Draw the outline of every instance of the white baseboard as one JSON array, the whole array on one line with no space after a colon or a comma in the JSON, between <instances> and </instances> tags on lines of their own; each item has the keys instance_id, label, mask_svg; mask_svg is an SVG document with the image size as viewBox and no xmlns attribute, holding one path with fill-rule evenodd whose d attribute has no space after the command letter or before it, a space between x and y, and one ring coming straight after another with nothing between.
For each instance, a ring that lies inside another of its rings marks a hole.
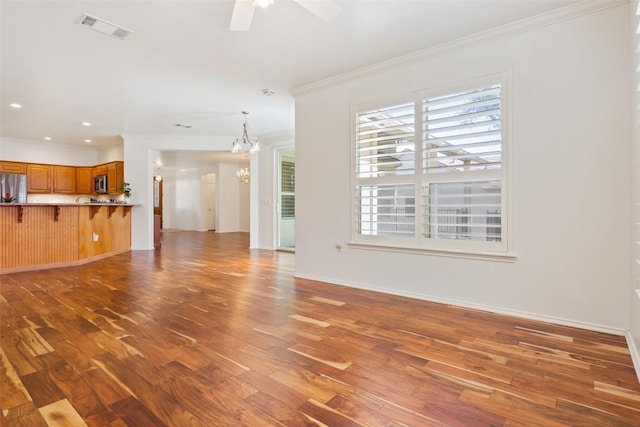
<instances>
[{"instance_id":1,"label":"white baseboard","mask_svg":"<svg viewBox=\"0 0 640 427\"><path fill-rule=\"evenodd\" d=\"M360 283L336 280L332 278L301 274L297 272L293 276L299 278L323 282L343 286L378 292L421 300L439 303L488 312L506 315L565 326L605 333L620 336L625 336L627 332L622 329L613 328L596 324L551 316L508 309L500 307L489 306L433 296L433 295L399 291L396 289L383 288ZM636 372L640 372L637 367L636 365Z\"/></svg>"},{"instance_id":2,"label":"white baseboard","mask_svg":"<svg viewBox=\"0 0 640 427\"><path fill-rule=\"evenodd\" d=\"M81 259L54 263L30 265L6 268L0 269L0 275L23 272L69 267L82 265L131 251L131 248L125 248L94 256Z\"/></svg>"},{"instance_id":3,"label":"white baseboard","mask_svg":"<svg viewBox=\"0 0 640 427\"><path fill-rule=\"evenodd\" d=\"M635 340L629 330L626 333L626 339L628 347L630 351L631 357L639 383L640 381L640 350L636 344Z\"/></svg>"}]
</instances>

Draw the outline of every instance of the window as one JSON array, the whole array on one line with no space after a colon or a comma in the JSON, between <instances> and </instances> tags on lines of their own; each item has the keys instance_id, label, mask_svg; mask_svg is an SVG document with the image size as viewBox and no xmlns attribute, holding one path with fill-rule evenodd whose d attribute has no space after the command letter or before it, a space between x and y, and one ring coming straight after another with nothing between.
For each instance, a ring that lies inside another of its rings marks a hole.
<instances>
[{"instance_id":1,"label":"window","mask_svg":"<svg viewBox=\"0 0 640 427\"><path fill-rule=\"evenodd\" d=\"M500 76L443 91L423 91L403 99L355 107L354 221L353 241L357 243L422 249L485 252L507 252L506 201L506 171L503 154L505 143L504 112L504 85Z\"/></svg>"},{"instance_id":2,"label":"window","mask_svg":"<svg viewBox=\"0 0 640 427\"><path fill-rule=\"evenodd\" d=\"M282 159L280 167L281 203L281 218L291 219L295 218L295 162L292 160Z\"/></svg>"}]
</instances>

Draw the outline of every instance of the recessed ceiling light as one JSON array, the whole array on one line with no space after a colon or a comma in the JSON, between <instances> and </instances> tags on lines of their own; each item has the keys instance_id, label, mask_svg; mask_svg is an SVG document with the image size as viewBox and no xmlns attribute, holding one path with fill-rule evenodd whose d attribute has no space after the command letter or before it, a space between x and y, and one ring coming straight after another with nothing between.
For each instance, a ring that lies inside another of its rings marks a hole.
<instances>
[{"instance_id":1,"label":"recessed ceiling light","mask_svg":"<svg viewBox=\"0 0 640 427\"><path fill-rule=\"evenodd\" d=\"M11 103L10 106L11 107L15 109L21 109L22 107L22 105L18 103Z\"/></svg>"},{"instance_id":2,"label":"recessed ceiling light","mask_svg":"<svg viewBox=\"0 0 640 427\"><path fill-rule=\"evenodd\" d=\"M91 123L89 122L82 122L82 125L86 127L92 126L91 125Z\"/></svg>"},{"instance_id":3,"label":"recessed ceiling light","mask_svg":"<svg viewBox=\"0 0 640 427\"><path fill-rule=\"evenodd\" d=\"M46 135L43 139L47 141L51 141L52 139L51 137L47 136Z\"/></svg>"},{"instance_id":4,"label":"recessed ceiling light","mask_svg":"<svg viewBox=\"0 0 640 427\"><path fill-rule=\"evenodd\" d=\"M78 22L86 27L110 36L117 37L115 38L123 39L127 36L132 33L132 31L112 23L96 17L89 15L85 13L80 18Z\"/></svg>"},{"instance_id":5,"label":"recessed ceiling light","mask_svg":"<svg viewBox=\"0 0 640 427\"><path fill-rule=\"evenodd\" d=\"M90 139L85 139L84 142L86 143L90 143L93 141Z\"/></svg>"}]
</instances>

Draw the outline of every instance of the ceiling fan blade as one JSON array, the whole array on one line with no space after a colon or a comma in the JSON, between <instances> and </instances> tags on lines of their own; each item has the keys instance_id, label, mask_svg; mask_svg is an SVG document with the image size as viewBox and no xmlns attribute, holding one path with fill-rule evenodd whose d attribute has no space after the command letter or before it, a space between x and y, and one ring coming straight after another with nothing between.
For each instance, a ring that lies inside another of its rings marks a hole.
<instances>
[{"instance_id":1,"label":"ceiling fan blade","mask_svg":"<svg viewBox=\"0 0 640 427\"><path fill-rule=\"evenodd\" d=\"M255 8L253 0L236 0L230 24L230 31L246 31L250 28Z\"/></svg>"},{"instance_id":2,"label":"ceiling fan blade","mask_svg":"<svg viewBox=\"0 0 640 427\"><path fill-rule=\"evenodd\" d=\"M328 22L332 20L340 13L341 9L338 5L331 0L295 0L298 4L317 16L324 21Z\"/></svg>"}]
</instances>

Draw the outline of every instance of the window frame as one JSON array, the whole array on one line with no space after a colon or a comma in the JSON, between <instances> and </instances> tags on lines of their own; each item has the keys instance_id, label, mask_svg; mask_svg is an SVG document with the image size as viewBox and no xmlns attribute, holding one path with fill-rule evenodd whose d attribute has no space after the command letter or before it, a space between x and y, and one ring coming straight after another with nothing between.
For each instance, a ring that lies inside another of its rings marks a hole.
<instances>
[{"instance_id":1,"label":"window frame","mask_svg":"<svg viewBox=\"0 0 640 427\"><path fill-rule=\"evenodd\" d=\"M513 249L511 193L511 118L510 76L506 71L480 77L382 98L375 100L351 105L351 115L350 174L351 180L350 203L350 247L366 249L418 253L508 261L514 260L515 256ZM448 173L423 173L423 102L430 98L447 95L482 87L490 84L500 84L501 158L501 169ZM501 242L430 238L423 235L424 220L423 193L423 186L429 183L450 182L454 174L454 182L475 182L484 181L489 178L500 181L500 221L502 229ZM407 102L412 102L414 106L414 163L415 169L413 175L397 175L368 178L359 178L358 173L358 132L359 114L377 109L389 108ZM359 209L358 188L368 183L375 184L410 183L414 185L415 214L414 233L412 237L400 237L392 235L365 235L359 233Z\"/></svg>"}]
</instances>

